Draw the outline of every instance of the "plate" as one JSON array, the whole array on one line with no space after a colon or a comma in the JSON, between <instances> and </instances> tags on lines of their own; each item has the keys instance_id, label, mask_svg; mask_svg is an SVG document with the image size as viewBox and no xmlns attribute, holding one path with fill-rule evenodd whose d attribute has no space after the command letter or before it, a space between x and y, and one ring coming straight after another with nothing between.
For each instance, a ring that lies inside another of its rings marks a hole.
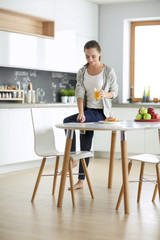
<instances>
[{"instance_id":1,"label":"plate","mask_svg":"<svg viewBox=\"0 0 160 240\"><path fill-rule=\"evenodd\" d=\"M115 122L103 121L99 121L100 123L107 124L120 124L120 122Z\"/></svg>"},{"instance_id":2,"label":"plate","mask_svg":"<svg viewBox=\"0 0 160 240\"><path fill-rule=\"evenodd\" d=\"M142 119L140 120L136 119L133 121L138 122L160 122L160 119L152 119L148 120Z\"/></svg>"}]
</instances>

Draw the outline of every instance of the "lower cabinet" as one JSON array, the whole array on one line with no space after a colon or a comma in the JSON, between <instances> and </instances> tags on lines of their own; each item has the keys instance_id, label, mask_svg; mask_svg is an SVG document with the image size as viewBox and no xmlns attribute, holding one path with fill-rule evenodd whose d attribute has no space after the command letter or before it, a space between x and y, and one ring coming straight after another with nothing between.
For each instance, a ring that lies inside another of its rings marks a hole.
<instances>
[{"instance_id":1,"label":"lower cabinet","mask_svg":"<svg viewBox=\"0 0 160 240\"><path fill-rule=\"evenodd\" d=\"M25 108L23 109L0 109L0 142L1 150L0 165L4 165L16 163L21 163L35 160L40 159L34 152L34 143L33 132L30 109ZM129 155L134 154L145 153L149 153L158 154L160 146L159 145L159 138L157 130L141 130L137 131L127 131L127 147ZM102 153L101 155L110 153L111 133L110 131L106 132L102 131L95 131L94 136L92 149L96 153ZM53 122L53 126L58 123L62 123L64 118L70 115L77 113L77 107L69 107L64 107L43 108L44 114ZM113 108L114 115L120 120L133 120L137 113L138 108ZM65 147L65 135L64 130L54 127L55 133L56 142L56 146L59 151L63 151ZM118 131L117 135L116 146L116 152L118 156L121 151L120 140L120 135ZM77 150L79 150L79 131L76 131L77 140L76 138L77 146ZM159 108L155 111L159 113Z\"/></svg>"},{"instance_id":2,"label":"lower cabinet","mask_svg":"<svg viewBox=\"0 0 160 240\"><path fill-rule=\"evenodd\" d=\"M32 124L31 117L30 109L0 109L0 143L1 149L0 165L24 162L31 161L39 159L39 157L35 154L34 149L34 140ZM63 107L57 108L44 108L43 110L45 115L53 121L53 127L57 123L62 123L64 118L72 114L77 113L77 107ZM65 134L62 129L58 129L54 127L55 131L56 144L58 151L63 151L65 146Z\"/></svg>"}]
</instances>

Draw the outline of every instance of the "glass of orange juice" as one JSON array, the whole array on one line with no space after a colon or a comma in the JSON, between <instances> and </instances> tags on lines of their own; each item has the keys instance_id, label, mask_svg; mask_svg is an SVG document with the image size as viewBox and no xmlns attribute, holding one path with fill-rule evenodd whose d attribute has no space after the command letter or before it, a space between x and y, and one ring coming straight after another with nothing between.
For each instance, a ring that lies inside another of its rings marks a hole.
<instances>
[{"instance_id":1,"label":"glass of orange juice","mask_svg":"<svg viewBox=\"0 0 160 240\"><path fill-rule=\"evenodd\" d=\"M100 90L99 92L95 87L94 92L95 98L96 100L100 100L101 98L99 95Z\"/></svg>"}]
</instances>

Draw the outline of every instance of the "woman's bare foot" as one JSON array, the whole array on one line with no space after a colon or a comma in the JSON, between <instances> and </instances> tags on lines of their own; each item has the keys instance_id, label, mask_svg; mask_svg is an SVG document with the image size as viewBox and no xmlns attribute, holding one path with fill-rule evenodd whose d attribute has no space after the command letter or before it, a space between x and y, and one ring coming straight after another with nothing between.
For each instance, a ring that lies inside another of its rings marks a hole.
<instances>
[{"instance_id":1,"label":"woman's bare foot","mask_svg":"<svg viewBox=\"0 0 160 240\"><path fill-rule=\"evenodd\" d=\"M74 168L78 165L77 160L75 160L71 157L70 156L70 160L72 163L72 168Z\"/></svg>"},{"instance_id":2,"label":"woman's bare foot","mask_svg":"<svg viewBox=\"0 0 160 240\"><path fill-rule=\"evenodd\" d=\"M80 180L80 178L76 184L74 184L74 190L83 189L83 184L84 180ZM68 190L71 190L71 187L69 187Z\"/></svg>"},{"instance_id":3,"label":"woman's bare foot","mask_svg":"<svg viewBox=\"0 0 160 240\"><path fill-rule=\"evenodd\" d=\"M75 160L71 157L70 156L70 160L72 164L72 168L75 168L78 164L77 160ZM60 171L60 175L62 172L63 171ZM69 170L66 171L69 172Z\"/></svg>"}]
</instances>

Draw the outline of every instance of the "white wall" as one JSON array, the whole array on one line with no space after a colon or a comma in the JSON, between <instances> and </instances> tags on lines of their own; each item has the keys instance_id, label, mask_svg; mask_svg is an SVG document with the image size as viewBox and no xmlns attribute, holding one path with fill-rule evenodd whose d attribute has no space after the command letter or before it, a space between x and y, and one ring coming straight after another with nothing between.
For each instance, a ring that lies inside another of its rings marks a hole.
<instances>
[{"instance_id":1,"label":"white wall","mask_svg":"<svg viewBox=\"0 0 160 240\"><path fill-rule=\"evenodd\" d=\"M125 86L123 86L123 32L124 20L132 18L145 18L160 17L160 1L159 0L155 1L149 2L127 3L115 4L100 5L100 11L99 34L99 41L101 45L103 53L102 58L103 62L115 68L116 73L118 78L119 88L119 94L118 98L119 102L122 102L122 97L125 90Z\"/></svg>"},{"instance_id":2,"label":"white wall","mask_svg":"<svg viewBox=\"0 0 160 240\"><path fill-rule=\"evenodd\" d=\"M55 70L59 71L76 72L85 62L83 47L86 41L93 39L98 39L98 5L93 3L86 2L85 0L35 0L0 0L0 7L33 15L50 19L55 21L55 39L47 39L25 35L21 36L21 40L19 40L21 34L8 33L0 31L0 37L4 44L0 49L1 54L0 57L0 65L6 65L31 68ZM8 44L10 40L12 44Z\"/></svg>"}]
</instances>

